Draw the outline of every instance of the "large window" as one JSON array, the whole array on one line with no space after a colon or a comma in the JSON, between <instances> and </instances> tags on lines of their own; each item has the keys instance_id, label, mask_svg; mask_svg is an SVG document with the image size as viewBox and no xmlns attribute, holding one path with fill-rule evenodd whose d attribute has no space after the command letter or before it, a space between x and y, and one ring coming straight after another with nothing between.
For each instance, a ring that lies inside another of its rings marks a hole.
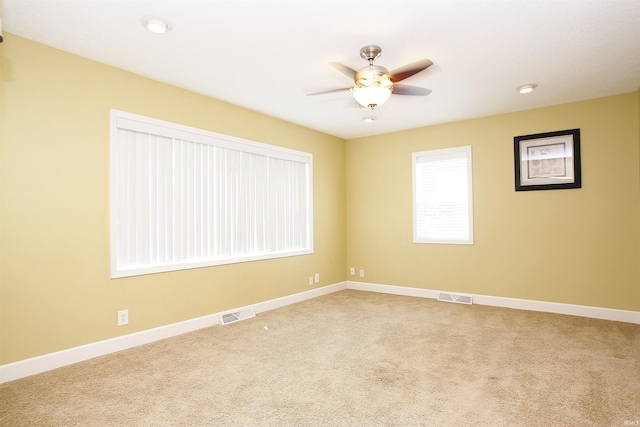
<instances>
[{"instance_id":1,"label":"large window","mask_svg":"<svg viewBox=\"0 0 640 427\"><path fill-rule=\"evenodd\" d=\"M473 244L472 174L471 146L434 150L412 153L413 171L413 242L420 243Z\"/></svg>"},{"instance_id":2,"label":"large window","mask_svg":"<svg viewBox=\"0 0 640 427\"><path fill-rule=\"evenodd\" d=\"M311 154L213 133L119 111L111 111L111 277L119 277L313 253L312 218L312 158Z\"/></svg>"}]
</instances>

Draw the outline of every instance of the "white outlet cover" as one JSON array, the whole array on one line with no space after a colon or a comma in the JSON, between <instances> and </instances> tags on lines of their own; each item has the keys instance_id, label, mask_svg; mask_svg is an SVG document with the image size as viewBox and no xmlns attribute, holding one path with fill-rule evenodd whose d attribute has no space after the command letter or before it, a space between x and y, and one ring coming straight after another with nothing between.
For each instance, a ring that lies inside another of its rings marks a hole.
<instances>
[{"instance_id":1,"label":"white outlet cover","mask_svg":"<svg viewBox=\"0 0 640 427\"><path fill-rule=\"evenodd\" d=\"M314 281L314 280L313 276L310 276L309 279L309 285L313 285Z\"/></svg>"},{"instance_id":2,"label":"white outlet cover","mask_svg":"<svg viewBox=\"0 0 640 427\"><path fill-rule=\"evenodd\" d=\"M352 267L350 269L350 275L355 275L355 269L356 268Z\"/></svg>"},{"instance_id":3,"label":"white outlet cover","mask_svg":"<svg viewBox=\"0 0 640 427\"><path fill-rule=\"evenodd\" d=\"M125 310L122 310L118 311L118 326L128 325L128 309Z\"/></svg>"},{"instance_id":4,"label":"white outlet cover","mask_svg":"<svg viewBox=\"0 0 640 427\"><path fill-rule=\"evenodd\" d=\"M320 275L321 274L317 273L315 275L315 282L318 283L319 283L320 279Z\"/></svg>"},{"instance_id":5,"label":"white outlet cover","mask_svg":"<svg viewBox=\"0 0 640 427\"><path fill-rule=\"evenodd\" d=\"M364 277L364 270L362 269L360 270L359 271L359 275L360 277Z\"/></svg>"}]
</instances>

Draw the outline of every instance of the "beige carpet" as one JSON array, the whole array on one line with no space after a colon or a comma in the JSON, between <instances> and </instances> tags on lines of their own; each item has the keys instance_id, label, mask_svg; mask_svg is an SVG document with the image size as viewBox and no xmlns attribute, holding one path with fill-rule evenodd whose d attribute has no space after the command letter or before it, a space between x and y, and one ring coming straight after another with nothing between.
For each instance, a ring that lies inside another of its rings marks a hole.
<instances>
[{"instance_id":1,"label":"beige carpet","mask_svg":"<svg viewBox=\"0 0 640 427\"><path fill-rule=\"evenodd\" d=\"M347 290L258 315L254 318L225 326L217 326L5 384L0 387L0 426L476 426L613 426L636 425L640 419L640 325L473 305L469 306L424 299Z\"/></svg>"}]
</instances>

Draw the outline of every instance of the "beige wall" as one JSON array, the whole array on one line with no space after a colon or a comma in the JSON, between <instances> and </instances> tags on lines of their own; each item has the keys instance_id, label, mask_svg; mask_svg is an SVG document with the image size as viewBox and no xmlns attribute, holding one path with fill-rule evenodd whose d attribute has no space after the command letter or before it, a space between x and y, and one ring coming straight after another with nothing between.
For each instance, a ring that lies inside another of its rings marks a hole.
<instances>
[{"instance_id":1,"label":"beige wall","mask_svg":"<svg viewBox=\"0 0 640 427\"><path fill-rule=\"evenodd\" d=\"M640 310L640 233L640 214L638 116L638 93L623 95L460 122L347 141L347 241L348 265L365 270L365 282L631 310ZM412 152L471 144L473 153L474 211L475 245L432 245L412 243ZM583 189L514 192L513 136L581 128Z\"/></svg>"},{"instance_id":2,"label":"beige wall","mask_svg":"<svg viewBox=\"0 0 640 427\"><path fill-rule=\"evenodd\" d=\"M2 144L1 241L0 335L2 364L308 290L308 277L319 271L322 287L346 280L345 207L345 144L342 140L59 51L6 33L2 49ZM311 255L111 280L109 276L109 108L118 109L226 134L313 153L314 159L314 233L315 253ZM116 327L116 312L128 308L131 323L123 327Z\"/></svg>"}]
</instances>

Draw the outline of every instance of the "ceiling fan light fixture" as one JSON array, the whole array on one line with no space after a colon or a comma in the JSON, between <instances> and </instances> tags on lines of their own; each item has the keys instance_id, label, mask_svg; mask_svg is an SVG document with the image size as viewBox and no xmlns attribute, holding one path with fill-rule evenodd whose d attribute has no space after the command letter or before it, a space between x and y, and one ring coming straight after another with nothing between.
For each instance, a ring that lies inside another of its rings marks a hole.
<instances>
[{"instance_id":1,"label":"ceiling fan light fixture","mask_svg":"<svg viewBox=\"0 0 640 427\"><path fill-rule=\"evenodd\" d=\"M376 116L374 115L369 115L371 116L367 116L363 117L363 121L366 123L371 123L376 120Z\"/></svg>"},{"instance_id":2,"label":"ceiling fan light fixture","mask_svg":"<svg viewBox=\"0 0 640 427\"><path fill-rule=\"evenodd\" d=\"M368 87L355 87L353 90L353 95L356 101L361 105L365 107L375 107L381 105L388 100L392 92L391 87L375 86L370 86Z\"/></svg>"},{"instance_id":3,"label":"ceiling fan light fixture","mask_svg":"<svg viewBox=\"0 0 640 427\"><path fill-rule=\"evenodd\" d=\"M391 74L387 68L377 65L372 62L379 57L382 51L379 46L369 45L361 49L360 54L362 58L368 61L368 65L357 70L337 62L330 62L331 66L348 77L353 79L355 85L347 88L329 90L313 93L307 95L315 95L347 91L351 92L357 103L372 110L386 102L392 93L399 95L420 96L428 95L432 91L425 88L399 84L395 84L424 70L434 64L430 59L423 59L397 69ZM375 121L375 116L362 117L365 122Z\"/></svg>"},{"instance_id":4,"label":"ceiling fan light fixture","mask_svg":"<svg viewBox=\"0 0 640 427\"><path fill-rule=\"evenodd\" d=\"M530 93L538 86L535 84L527 84L519 87L517 89L519 93L524 94Z\"/></svg>"},{"instance_id":5,"label":"ceiling fan light fixture","mask_svg":"<svg viewBox=\"0 0 640 427\"><path fill-rule=\"evenodd\" d=\"M168 23L160 19L156 18L150 18L145 20L144 19L144 24L147 29L155 33L159 34L163 34L170 30Z\"/></svg>"}]
</instances>

